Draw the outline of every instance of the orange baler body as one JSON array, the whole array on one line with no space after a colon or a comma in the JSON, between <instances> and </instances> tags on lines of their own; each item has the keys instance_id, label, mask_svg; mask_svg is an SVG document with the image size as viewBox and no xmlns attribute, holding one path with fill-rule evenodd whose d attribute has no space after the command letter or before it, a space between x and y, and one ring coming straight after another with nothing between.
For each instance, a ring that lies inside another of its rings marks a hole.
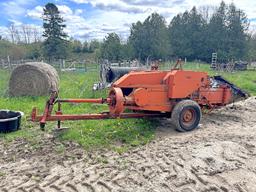
<instances>
[{"instance_id":1,"label":"orange baler body","mask_svg":"<svg viewBox=\"0 0 256 192\"><path fill-rule=\"evenodd\" d=\"M172 70L170 71L149 71L131 72L125 75L118 80L113 84L113 87L117 87L122 89L124 96L124 107L128 109L135 110L157 111L164 112L171 112L173 107L178 100L183 99L191 99L196 101L201 105L224 105L230 102L232 97L231 90L226 87L212 88L210 82L208 74L204 72L200 72L180 70Z\"/></svg>"}]
</instances>

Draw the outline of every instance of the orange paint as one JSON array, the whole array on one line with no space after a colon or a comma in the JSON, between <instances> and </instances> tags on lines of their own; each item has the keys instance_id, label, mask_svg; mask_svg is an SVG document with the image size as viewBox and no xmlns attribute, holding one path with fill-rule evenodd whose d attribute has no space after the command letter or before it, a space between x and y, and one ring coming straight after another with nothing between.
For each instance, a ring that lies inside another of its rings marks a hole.
<instances>
[{"instance_id":1,"label":"orange paint","mask_svg":"<svg viewBox=\"0 0 256 192\"><path fill-rule=\"evenodd\" d=\"M127 95L123 99L128 101L123 103L124 108L133 110L144 111L151 111L170 112L178 100L187 99L191 99L196 101L203 106L208 105L214 106L215 105L223 105L228 103L231 101L232 95L230 88L224 86L216 88L211 87L208 74L204 72L200 72L180 70L176 70L164 71L147 71L131 72L122 77L113 84L113 88L120 88L125 92L128 88L133 90Z\"/></svg>"}]
</instances>

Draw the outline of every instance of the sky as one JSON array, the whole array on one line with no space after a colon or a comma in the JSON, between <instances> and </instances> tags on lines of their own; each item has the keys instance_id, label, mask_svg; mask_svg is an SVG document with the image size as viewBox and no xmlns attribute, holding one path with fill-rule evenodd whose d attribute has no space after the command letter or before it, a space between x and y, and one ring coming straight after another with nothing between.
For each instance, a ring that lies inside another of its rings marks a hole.
<instances>
[{"instance_id":1,"label":"sky","mask_svg":"<svg viewBox=\"0 0 256 192\"><path fill-rule=\"evenodd\" d=\"M220 4L221 0L51 0L53 1L45 0L0 0L0 33L3 37L7 36L9 25L14 24L18 26L24 24L34 26L40 29L42 25L42 21L41 17L44 5L50 2L56 4L67 26L65 30L69 36L82 41L96 39L103 39L108 33L115 32L120 35L122 39L126 39L129 35L129 30L132 23L145 20L151 13L156 12L160 14L166 18L168 24L174 16L187 10L191 10L193 6L199 8L206 6L215 7ZM256 29L256 0L227 0L224 2L228 4L232 2L246 13L251 23L250 25L250 29Z\"/></svg>"}]
</instances>

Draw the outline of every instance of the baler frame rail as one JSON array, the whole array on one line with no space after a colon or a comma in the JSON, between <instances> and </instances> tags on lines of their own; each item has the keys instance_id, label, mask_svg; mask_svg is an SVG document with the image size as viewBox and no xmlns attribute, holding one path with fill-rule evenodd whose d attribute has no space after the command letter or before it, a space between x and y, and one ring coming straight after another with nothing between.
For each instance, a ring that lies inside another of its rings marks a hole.
<instances>
[{"instance_id":1,"label":"baler frame rail","mask_svg":"<svg viewBox=\"0 0 256 192\"><path fill-rule=\"evenodd\" d=\"M63 105L60 103L97 103L101 104L108 103L110 102L108 98L106 99L101 98L95 99L59 99L58 97L58 93L56 92L52 92L50 98L46 103L43 115L38 115L38 110L35 106L32 111L31 116L31 120L34 122L40 122L40 127L43 131L44 130L46 122L49 121L57 121L57 129L61 128L61 121L87 120L111 119L115 119L136 118L162 117L167 117L167 113L122 113L118 115L109 113L110 112L95 113L89 114L91 113L83 114L63 114L61 106ZM56 103L58 105L58 109L54 115L53 116L52 112Z\"/></svg>"}]
</instances>

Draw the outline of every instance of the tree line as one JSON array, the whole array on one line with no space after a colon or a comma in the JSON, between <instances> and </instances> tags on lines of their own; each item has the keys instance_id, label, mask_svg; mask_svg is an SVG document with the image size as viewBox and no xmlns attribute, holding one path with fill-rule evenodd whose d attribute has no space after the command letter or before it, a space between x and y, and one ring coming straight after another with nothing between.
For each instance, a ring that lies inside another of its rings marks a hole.
<instances>
[{"instance_id":1,"label":"tree line","mask_svg":"<svg viewBox=\"0 0 256 192\"><path fill-rule=\"evenodd\" d=\"M187 58L189 60L193 60L197 59L210 62L212 53L214 52L218 53L218 59L225 61L233 59L244 59L249 57L248 52L249 46L255 38L248 33L249 22L244 12L239 9L232 3L227 6L223 1L210 17L205 17L194 6L190 11L186 11L175 16L167 26L165 18L155 12L151 15L143 22L138 21L137 23L132 24L130 35L126 44L122 45L120 42L119 37L115 34L109 34L105 39L103 43L103 47L109 47L109 49L102 49L104 55L109 59L122 58L122 49L118 49L119 51L115 51L115 47L123 47L124 49L128 49L125 56L129 58L138 58L144 62L147 58L158 59L167 59L175 57Z\"/></svg>"},{"instance_id":2,"label":"tree line","mask_svg":"<svg viewBox=\"0 0 256 192\"><path fill-rule=\"evenodd\" d=\"M161 59L166 60L180 57L189 60L200 60L210 62L212 52L218 53L218 60L224 61L242 59L248 59L255 60L256 36L249 33L248 29L249 25L249 21L244 12L236 7L234 3L228 5L221 1L221 4L210 14L208 9L204 9L204 13L195 7L177 15L172 19L170 23L167 23L164 17L157 13L153 13L142 22L140 21L132 24L130 30L130 35L126 41L122 41L118 34L112 32L106 36L103 41L96 40L83 42L69 37L64 31L65 27L64 20L61 16L57 6L52 3L48 3L44 8L43 21L43 41L36 41L29 45L31 47L35 46L36 48L28 49L26 57L37 58L42 58L50 60L71 57L86 57L90 55L98 59L106 59L114 61L138 59L143 62L149 59L154 60ZM20 45L18 47L24 47L23 43L12 42ZM3 43L9 44L5 41L1 39L0 48ZM27 31L24 27L24 34ZM14 35L16 30L12 30ZM33 33L38 36L37 32Z\"/></svg>"}]
</instances>

